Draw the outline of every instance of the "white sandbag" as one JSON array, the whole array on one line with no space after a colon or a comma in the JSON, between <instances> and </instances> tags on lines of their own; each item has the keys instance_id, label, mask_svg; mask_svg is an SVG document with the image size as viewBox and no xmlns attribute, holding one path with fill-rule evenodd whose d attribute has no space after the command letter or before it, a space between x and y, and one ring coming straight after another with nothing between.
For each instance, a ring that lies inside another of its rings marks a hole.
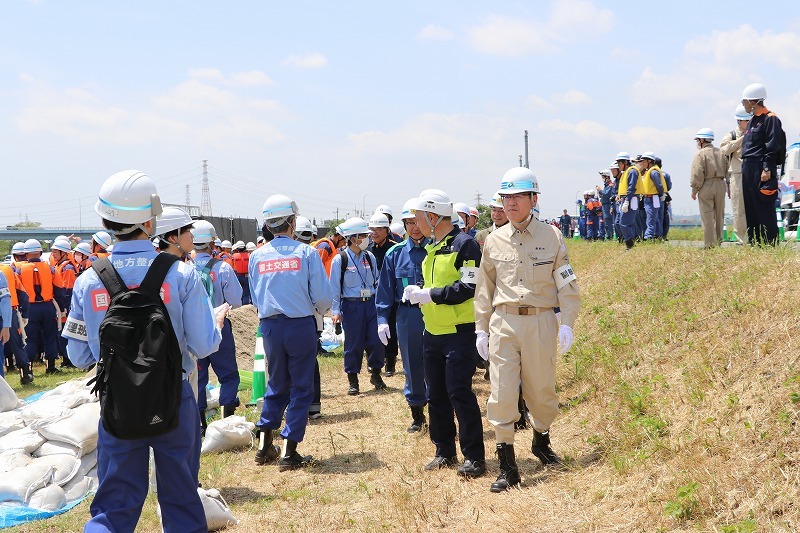
<instances>
[{"instance_id":1,"label":"white sandbag","mask_svg":"<svg viewBox=\"0 0 800 533\"><path fill-rule=\"evenodd\" d=\"M239 524L239 520L232 515L228 506L217 489L212 488L208 489L198 488L198 493L202 502L207 522L208 531L214 531Z\"/></svg>"},{"instance_id":2,"label":"white sandbag","mask_svg":"<svg viewBox=\"0 0 800 533\"><path fill-rule=\"evenodd\" d=\"M41 446L45 442L45 438L36 431L25 426L24 428L10 432L0 438L0 451L9 450L23 450L29 454Z\"/></svg>"},{"instance_id":3,"label":"white sandbag","mask_svg":"<svg viewBox=\"0 0 800 533\"><path fill-rule=\"evenodd\" d=\"M77 446L84 453L97 447L98 426L100 415L100 403L87 403L73 409L72 416L67 419L49 423L39 427L39 433L48 440L63 442Z\"/></svg>"},{"instance_id":4,"label":"white sandbag","mask_svg":"<svg viewBox=\"0 0 800 533\"><path fill-rule=\"evenodd\" d=\"M20 411L21 416L27 426L33 426L34 429L43 424L67 418L72 415L72 405L64 405L64 400L66 397L59 396L48 400L40 400L25 406Z\"/></svg>"},{"instance_id":5,"label":"white sandbag","mask_svg":"<svg viewBox=\"0 0 800 533\"><path fill-rule=\"evenodd\" d=\"M87 453L80 458L80 466L76 475L77 476L82 477L88 475L92 469L96 469L97 463L97 449L95 449ZM96 473L95 476L96 479Z\"/></svg>"},{"instance_id":6,"label":"white sandbag","mask_svg":"<svg viewBox=\"0 0 800 533\"><path fill-rule=\"evenodd\" d=\"M224 419L215 421L208 425L201 449L201 454L216 453L244 447L251 446L253 442L253 431L255 427L254 423L247 421L243 416L230 416Z\"/></svg>"},{"instance_id":7,"label":"white sandbag","mask_svg":"<svg viewBox=\"0 0 800 533\"><path fill-rule=\"evenodd\" d=\"M210 389L208 387L206 390L207 410L215 409L220 407L219 399L221 388L219 387L215 387Z\"/></svg>"},{"instance_id":8,"label":"white sandbag","mask_svg":"<svg viewBox=\"0 0 800 533\"><path fill-rule=\"evenodd\" d=\"M80 499L87 495L90 492L96 489L96 480L87 476L76 476L69 482L63 488L65 494L66 502L72 502Z\"/></svg>"},{"instance_id":9,"label":"white sandbag","mask_svg":"<svg viewBox=\"0 0 800 533\"><path fill-rule=\"evenodd\" d=\"M43 393L40 398L40 401L53 396L66 395L70 395L84 389L83 383L79 380L71 380Z\"/></svg>"},{"instance_id":10,"label":"white sandbag","mask_svg":"<svg viewBox=\"0 0 800 533\"><path fill-rule=\"evenodd\" d=\"M56 441L46 441L36 450L32 453L33 457L40 457L63 454L70 455L74 457L80 457L81 449L70 444Z\"/></svg>"},{"instance_id":11,"label":"white sandbag","mask_svg":"<svg viewBox=\"0 0 800 533\"><path fill-rule=\"evenodd\" d=\"M26 426L18 409L0 413L0 437L12 431L20 429Z\"/></svg>"},{"instance_id":12,"label":"white sandbag","mask_svg":"<svg viewBox=\"0 0 800 533\"><path fill-rule=\"evenodd\" d=\"M0 453L0 474L11 471L16 468L27 466L32 461L32 457L23 451L19 450L11 450Z\"/></svg>"},{"instance_id":13,"label":"white sandbag","mask_svg":"<svg viewBox=\"0 0 800 533\"><path fill-rule=\"evenodd\" d=\"M54 469L53 478L52 482L60 486L65 484L73 478L77 473L81 465L80 460L74 456L63 454L58 455L51 455L43 457L34 458L29 467L31 466L46 465Z\"/></svg>"},{"instance_id":14,"label":"white sandbag","mask_svg":"<svg viewBox=\"0 0 800 533\"><path fill-rule=\"evenodd\" d=\"M30 464L26 466L14 469L5 474L0 477L0 501L13 501L26 502L34 491L48 484L52 478L54 470L51 466L43 464L37 465Z\"/></svg>"},{"instance_id":15,"label":"white sandbag","mask_svg":"<svg viewBox=\"0 0 800 533\"><path fill-rule=\"evenodd\" d=\"M19 404L19 401L14 391L1 375L0 377L0 412L9 411L16 408Z\"/></svg>"},{"instance_id":16,"label":"white sandbag","mask_svg":"<svg viewBox=\"0 0 800 533\"><path fill-rule=\"evenodd\" d=\"M66 499L64 490L59 485L50 485L33 492L27 501L27 505L32 508L47 511L55 511L60 509L66 505Z\"/></svg>"}]
</instances>

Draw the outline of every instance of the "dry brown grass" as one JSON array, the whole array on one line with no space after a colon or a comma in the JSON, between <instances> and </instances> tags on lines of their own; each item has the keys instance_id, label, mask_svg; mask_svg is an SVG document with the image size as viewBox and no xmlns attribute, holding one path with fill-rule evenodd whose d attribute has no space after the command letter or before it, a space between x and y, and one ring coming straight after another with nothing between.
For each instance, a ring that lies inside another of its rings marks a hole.
<instances>
[{"instance_id":1,"label":"dry brown grass","mask_svg":"<svg viewBox=\"0 0 800 533\"><path fill-rule=\"evenodd\" d=\"M638 246L627 254L614 244L574 242L569 247L584 297L573 349L561 359L558 378L563 411L552 427L554 449L570 460L566 472L545 471L530 454L531 430L517 433L517 452L524 486L505 495L487 492L497 473L497 460L489 455L489 475L467 482L450 470L428 473L420 469L434 454L428 435L408 435L409 414L402 395L403 377L386 378L391 390L348 397L340 357L322 357L324 418L311 423L300 451L320 459L316 466L305 471L280 473L275 466L256 467L251 450L202 458L202 485L220 488L241 523L236 531L286 530L291 531L483 531L791 531L800 529L800 436L798 429L800 382L796 312L800 282L800 263L795 252L734 247L709 251L665 246ZM89 508L85 504L64 516L21 529L26 531L79 530ZM473 382L484 412L489 386L478 374ZM148 532L157 526L149 501L140 529ZM483 418L488 453L494 448L493 432ZM254 339L236 339L249 351ZM370 388L362 376L362 391Z\"/></svg>"}]
</instances>

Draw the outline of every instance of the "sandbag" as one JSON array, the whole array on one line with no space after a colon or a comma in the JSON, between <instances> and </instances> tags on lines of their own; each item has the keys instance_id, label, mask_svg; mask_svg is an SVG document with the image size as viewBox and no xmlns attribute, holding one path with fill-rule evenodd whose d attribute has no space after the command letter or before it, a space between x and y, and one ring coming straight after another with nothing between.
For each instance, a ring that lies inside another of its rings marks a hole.
<instances>
[{"instance_id":1,"label":"sandbag","mask_svg":"<svg viewBox=\"0 0 800 533\"><path fill-rule=\"evenodd\" d=\"M205 437L202 443L201 454L216 453L244 447L251 446L253 442L253 431L256 425L247 421L244 417L238 416L230 416L224 419L215 421L208 425Z\"/></svg>"},{"instance_id":2,"label":"sandbag","mask_svg":"<svg viewBox=\"0 0 800 533\"><path fill-rule=\"evenodd\" d=\"M58 455L50 455L33 459L29 467L41 465L46 465L54 469L52 482L60 486L65 484L75 476L81 465L80 460L74 456L63 454Z\"/></svg>"},{"instance_id":3,"label":"sandbag","mask_svg":"<svg viewBox=\"0 0 800 533\"><path fill-rule=\"evenodd\" d=\"M50 485L33 492L27 502L28 507L48 511L55 511L60 509L66 505L66 499L64 490L59 485Z\"/></svg>"},{"instance_id":4,"label":"sandbag","mask_svg":"<svg viewBox=\"0 0 800 533\"><path fill-rule=\"evenodd\" d=\"M214 531L239 524L239 520L232 515L228 506L217 489L212 488L208 489L198 488L198 493L202 502L207 522L208 531Z\"/></svg>"},{"instance_id":5,"label":"sandbag","mask_svg":"<svg viewBox=\"0 0 800 533\"><path fill-rule=\"evenodd\" d=\"M30 426L34 429L44 424L67 418L72 415L72 405L64 405L64 397L56 397L50 400L40 400L25 406L20 410L20 414L26 426Z\"/></svg>"},{"instance_id":6,"label":"sandbag","mask_svg":"<svg viewBox=\"0 0 800 533\"><path fill-rule=\"evenodd\" d=\"M100 417L100 403L88 403L76 407L69 418L48 423L39 427L39 433L48 440L63 442L73 445L81 449L82 455L97 447L98 425Z\"/></svg>"},{"instance_id":7,"label":"sandbag","mask_svg":"<svg viewBox=\"0 0 800 533\"><path fill-rule=\"evenodd\" d=\"M10 450L0 453L0 474L11 471L16 468L27 466L32 461L32 457L23 451L19 450Z\"/></svg>"},{"instance_id":8,"label":"sandbag","mask_svg":"<svg viewBox=\"0 0 800 533\"><path fill-rule=\"evenodd\" d=\"M85 388L81 380L71 380L43 393L39 401L55 396L64 395L70 395L74 393L85 389Z\"/></svg>"},{"instance_id":9,"label":"sandbag","mask_svg":"<svg viewBox=\"0 0 800 533\"><path fill-rule=\"evenodd\" d=\"M25 424L18 409L1 413L0 414L0 437L8 433L25 427Z\"/></svg>"},{"instance_id":10,"label":"sandbag","mask_svg":"<svg viewBox=\"0 0 800 533\"><path fill-rule=\"evenodd\" d=\"M81 449L70 444L56 441L46 441L36 450L32 453L33 457L40 457L63 454L70 455L74 457L80 457Z\"/></svg>"},{"instance_id":11,"label":"sandbag","mask_svg":"<svg viewBox=\"0 0 800 533\"><path fill-rule=\"evenodd\" d=\"M53 476L54 467L44 464L35 465L31 464L26 466L13 469L0 477L0 501L13 501L26 502L34 491L44 486L49 483Z\"/></svg>"},{"instance_id":12,"label":"sandbag","mask_svg":"<svg viewBox=\"0 0 800 533\"><path fill-rule=\"evenodd\" d=\"M41 446L45 442L45 438L36 431L30 428L27 427L10 432L0 438L0 451L7 450L23 450L29 454Z\"/></svg>"},{"instance_id":13,"label":"sandbag","mask_svg":"<svg viewBox=\"0 0 800 533\"><path fill-rule=\"evenodd\" d=\"M9 411L18 407L19 401L14 391L11 387L5 380L4 377L0 376L0 412Z\"/></svg>"},{"instance_id":14,"label":"sandbag","mask_svg":"<svg viewBox=\"0 0 800 533\"><path fill-rule=\"evenodd\" d=\"M96 470L97 462L97 449L95 449L87 453L80 458L80 466L76 475L77 476L81 477L89 475L90 471L94 469ZM96 472L94 475L95 479L97 477Z\"/></svg>"},{"instance_id":15,"label":"sandbag","mask_svg":"<svg viewBox=\"0 0 800 533\"><path fill-rule=\"evenodd\" d=\"M85 496L90 492L96 489L97 483L95 479L87 476L82 476L80 477L76 475L70 482L63 486L66 502L71 502L82 499Z\"/></svg>"},{"instance_id":16,"label":"sandbag","mask_svg":"<svg viewBox=\"0 0 800 533\"><path fill-rule=\"evenodd\" d=\"M207 410L215 409L220 407L219 399L221 388L217 387L209 388L207 386L206 391Z\"/></svg>"}]
</instances>

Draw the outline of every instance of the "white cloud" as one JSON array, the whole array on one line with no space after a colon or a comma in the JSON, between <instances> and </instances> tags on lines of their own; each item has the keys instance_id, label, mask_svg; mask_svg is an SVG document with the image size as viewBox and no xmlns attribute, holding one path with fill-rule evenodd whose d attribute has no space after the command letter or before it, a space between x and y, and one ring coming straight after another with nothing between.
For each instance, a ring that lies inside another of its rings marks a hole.
<instances>
[{"instance_id":1,"label":"white cloud","mask_svg":"<svg viewBox=\"0 0 800 533\"><path fill-rule=\"evenodd\" d=\"M571 106L591 104L592 100L588 95L578 90L573 89L564 93L553 95L553 102L560 105L565 105Z\"/></svg>"},{"instance_id":2,"label":"white cloud","mask_svg":"<svg viewBox=\"0 0 800 533\"><path fill-rule=\"evenodd\" d=\"M442 41L451 40L454 36L454 32L442 26L435 24L429 24L418 32L417 39L422 40Z\"/></svg>"},{"instance_id":3,"label":"white cloud","mask_svg":"<svg viewBox=\"0 0 800 533\"><path fill-rule=\"evenodd\" d=\"M552 52L557 50L566 43L584 40L610 31L614 24L614 15L610 10L597 8L590 0L557 0L547 20L525 20L514 17L492 15L483 25L472 28L469 33L469 42L478 50L488 54L515 57Z\"/></svg>"},{"instance_id":4,"label":"white cloud","mask_svg":"<svg viewBox=\"0 0 800 533\"><path fill-rule=\"evenodd\" d=\"M320 53L314 53L300 56L296 55L290 55L283 61L283 65L292 67L310 69L321 68L327 65L328 61L324 55Z\"/></svg>"},{"instance_id":5,"label":"white cloud","mask_svg":"<svg viewBox=\"0 0 800 533\"><path fill-rule=\"evenodd\" d=\"M190 77L197 80L207 80L234 87L240 87L264 85L271 85L275 82L261 71L254 70L246 72L233 73L227 77L220 69L211 68L198 68L189 70Z\"/></svg>"}]
</instances>

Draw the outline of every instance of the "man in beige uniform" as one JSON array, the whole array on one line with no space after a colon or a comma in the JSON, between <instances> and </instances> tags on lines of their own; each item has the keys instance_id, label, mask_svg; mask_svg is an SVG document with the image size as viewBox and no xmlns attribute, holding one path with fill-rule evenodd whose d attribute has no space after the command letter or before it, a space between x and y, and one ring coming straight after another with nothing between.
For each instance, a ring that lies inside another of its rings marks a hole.
<instances>
[{"instance_id":1,"label":"man in beige uniform","mask_svg":"<svg viewBox=\"0 0 800 533\"><path fill-rule=\"evenodd\" d=\"M739 243L747 243L747 226L742 185L742 170L741 147L745 129L752 115L747 112L741 103L736 108L735 118L737 123L737 128L727 133L721 141L720 149L722 153L728 160L728 170L730 183L728 195L731 200L733 212L733 226L736 237Z\"/></svg>"},{"instance_id":2,"label":"man in beige uniform","mask_svg":"<svg viewBox=\"0 0 800 533\"><path fill-rule=\"evenodd\" d=\"M724 213L727 173L728 165L720 149L713 146L714 134L710 128L703 128L697 132L695 138L699 150L692 163L690 183L692 191L692 200L698 200L704 236L704 247L709 248L719 245L722 241L722 233L724 222Z\"/></svg>"},{"instance_id":3,"label":"man in beige uniform","mask_svg":"<svg viewBox=\"0 0 800 533\"><path fill-rule=\"evenodd\" d=\"M496 447L500 465L500 474L491 487L491 492L500 492L519 484L520 478L514 454L514 423L519 417L517 401L521 379L523 397L530 411L534 432L532 452L544 464L559 464L562 460L550 449L549 428L559 411L556 390L556 354L559 342L562 354L569 349L573 339L572 329L580 308L580 298L575 276L570 266L563 237L557 228L540 222L532 215L539 190L536 176L523 166L508 171L503 178L500 191L505 211L510 223L492 232L484 243L483 258L478 272L475 297L476 345L481 356L490 361L491 393L487 408L488 419L495 429ZM554 311L554 307L560 307L561 327Z\"/></svg>"}]
</instances>

